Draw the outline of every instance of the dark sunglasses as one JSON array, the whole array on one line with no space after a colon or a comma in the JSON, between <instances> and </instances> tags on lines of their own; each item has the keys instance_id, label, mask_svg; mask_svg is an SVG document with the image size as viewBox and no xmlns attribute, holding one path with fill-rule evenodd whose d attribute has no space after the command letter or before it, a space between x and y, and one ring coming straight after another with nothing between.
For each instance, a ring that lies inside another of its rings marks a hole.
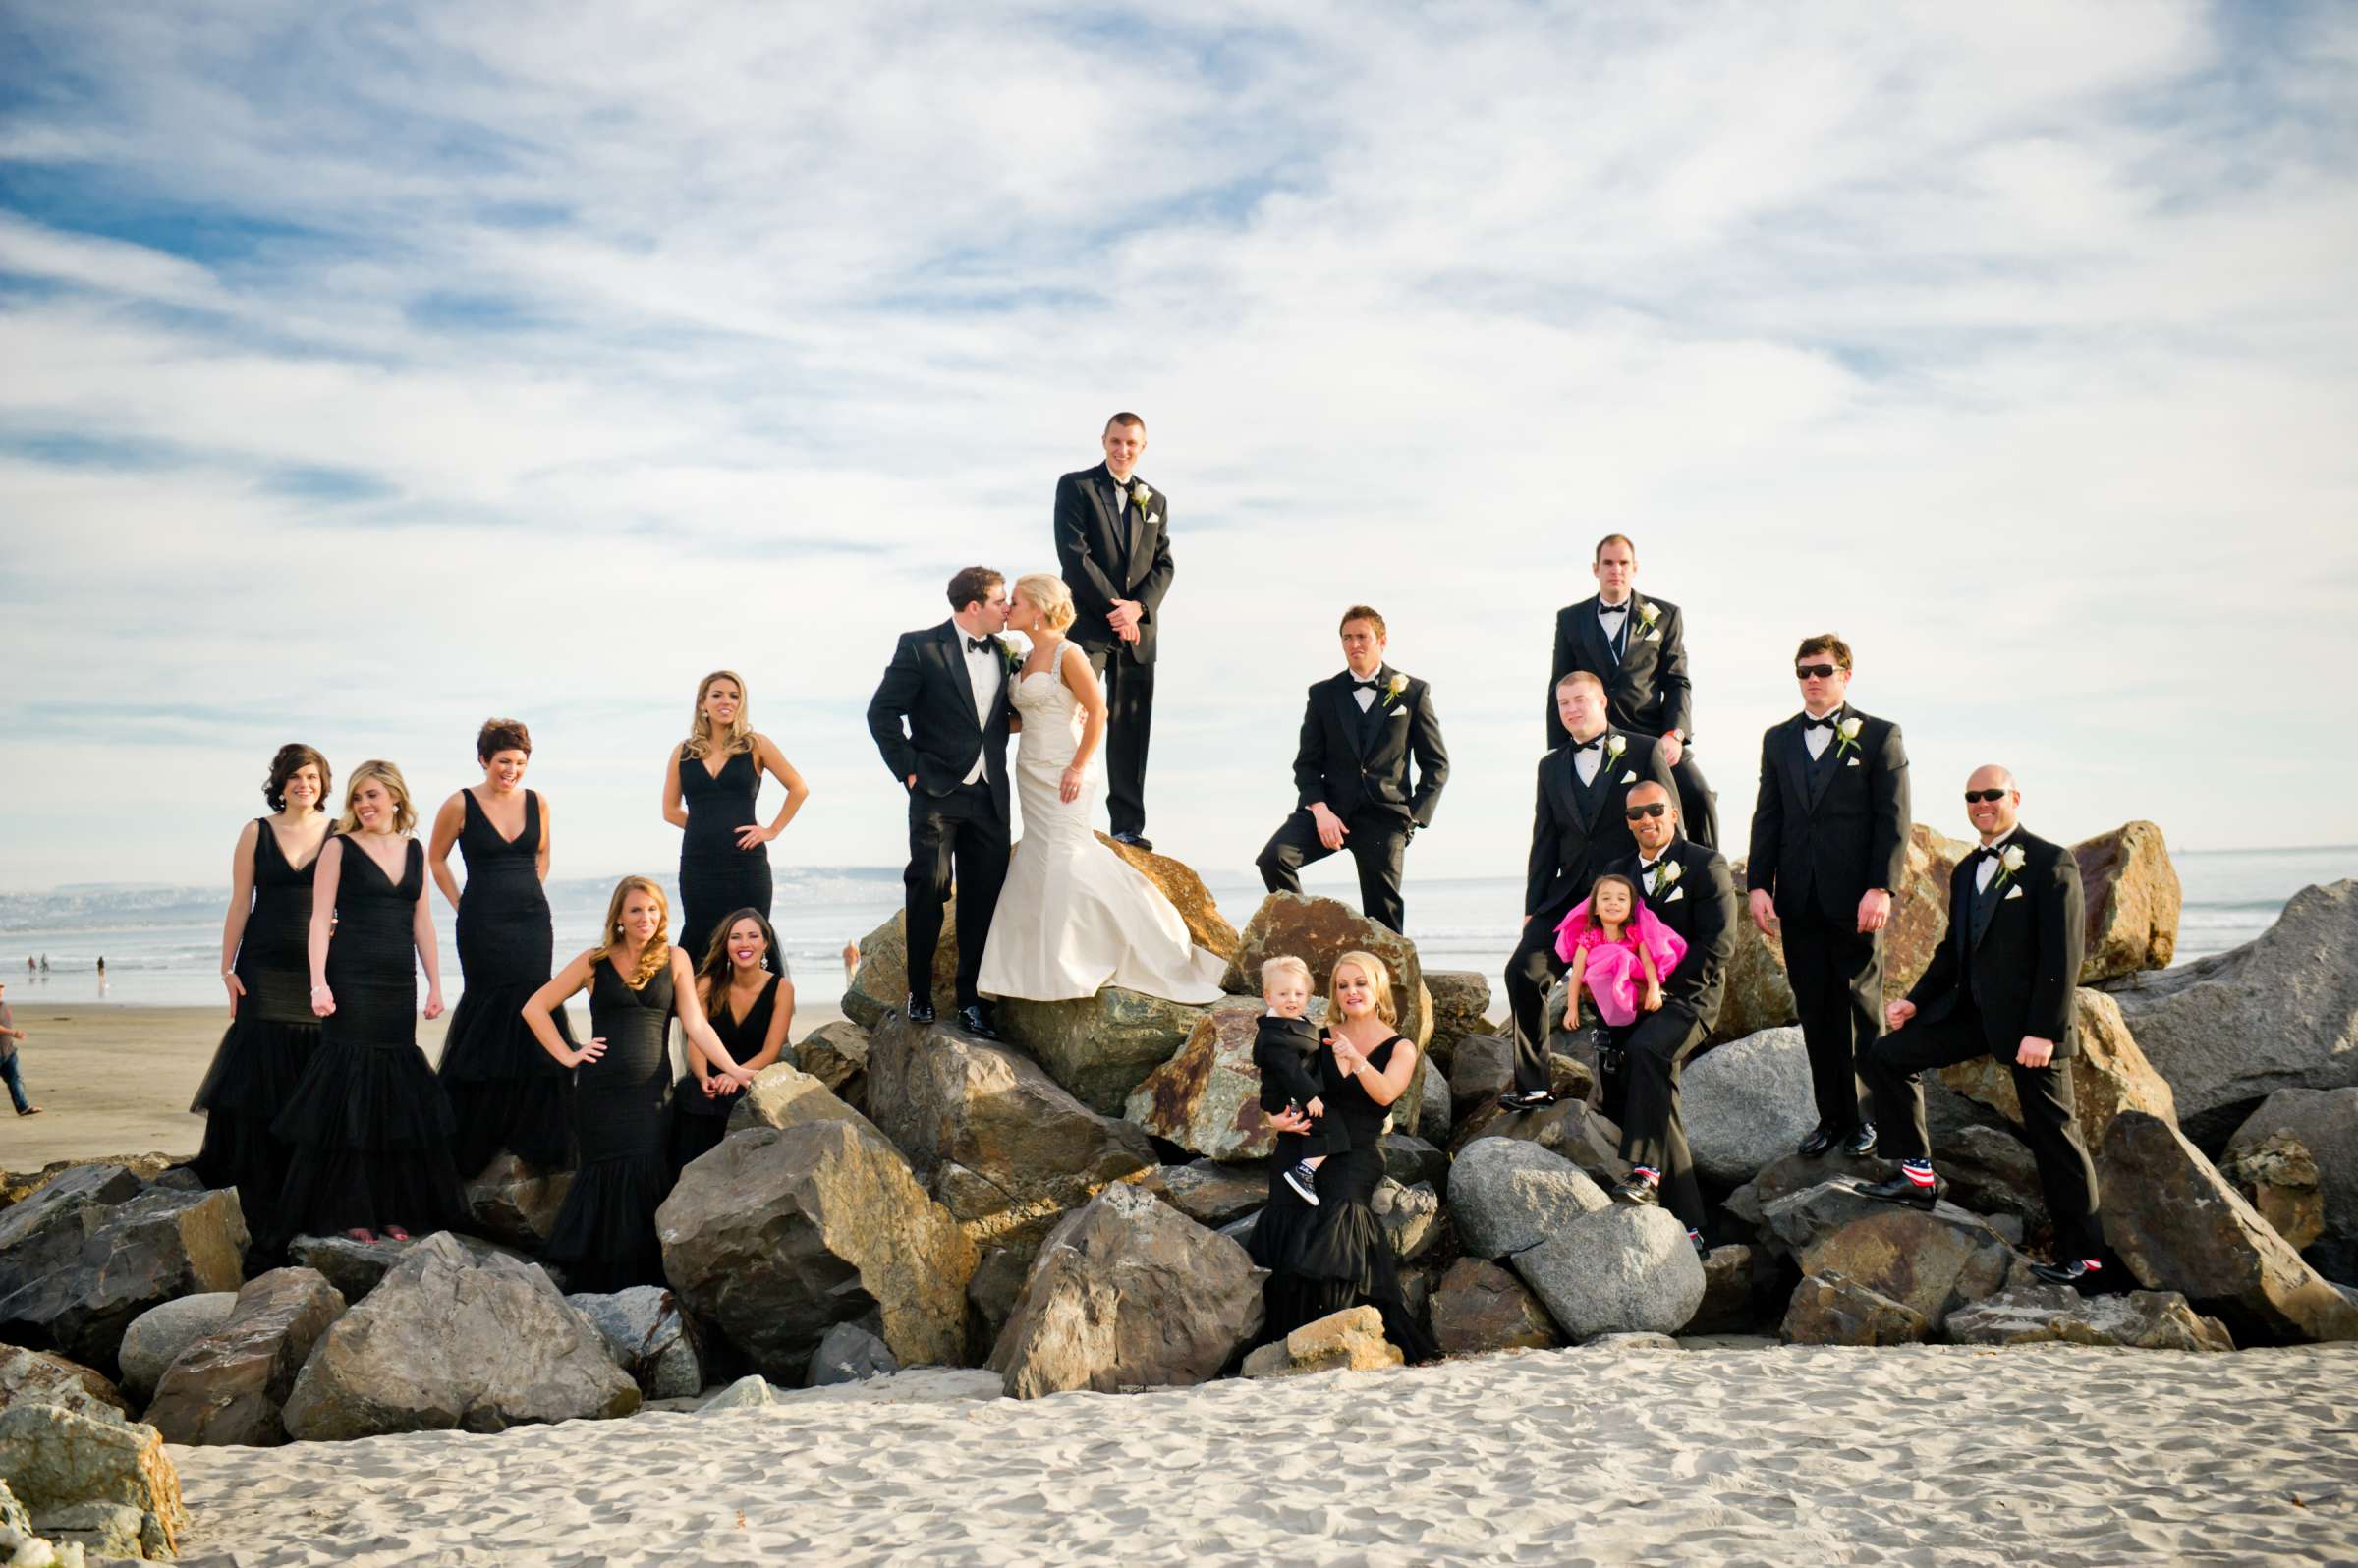
<instances>
[{"instance_id":1,"label":"dark sunglasses","mask_svg":"<svg viewBox=\"0 0 2358 1568\"><path fill-rule=\"evenodd\" d=\"M2010 794L2010 790L1999 788L1981 790L1968 790L1964 792L1965 801L1969 804L1993 803L2003 800Z\"/></svg>"},{"instance_id":2,"label":"dark sunglasses","mask_svg":"<svg viewBox=\"0 0 2358 1568\"><path fill-rule=\"evenodd\" d=\"M1840 668L1832 663L1798 664L1795 668L1796 679L1816 678L1821 679L1830 678Z\"/></svg>"},{"instance_id":3,"label":"dark sunglasses","mask_svg":"<svg viewBox=\"0 0 2358 1568\"><path fill-rule=\"evenodd\" d=\"M1633 822L1643 818L1663 816L1668 811L1667 803L1654 802L1645 804L1626 807L1624 813L1626 819Z\"/></svg>"}]
</instances>

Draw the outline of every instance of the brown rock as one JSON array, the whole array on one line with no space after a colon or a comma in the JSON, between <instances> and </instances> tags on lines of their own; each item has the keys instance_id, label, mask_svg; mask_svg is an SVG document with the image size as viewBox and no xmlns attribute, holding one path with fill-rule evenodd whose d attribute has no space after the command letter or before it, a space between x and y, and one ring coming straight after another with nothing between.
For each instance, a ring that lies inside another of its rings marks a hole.
<instances>
[{"instance_id":1,"label":"brown rock","mask_svg":"<svg viewBox=\"0 0 2358 1568\"><path fill-rule=\"evenodd\" d=\"M2073 846L2085 893L2086 935L2080 983L2086 985L2143 971L2167 969L2173 960L2182 905L2181 887L2159 825L2137 819Z\"/></svg>"},{"instance_id":2,"label":"brown rock","mask_svg":"<svg viewBox=\"0 0 2358 1568\"><path fill-rule=\"evenodd\" d=\"M2224 1154L2231 1160L2265 1146L2279 1133L2291 1138L2305 1150L2314 1166L2324 1234L2345 1243L2358 1242L2358 1088L2324 1090L2289 1088L2273 1092L2227 1140ZM2302 1184L2296 1168L2289 1165L2272 1173L2272 1178L2291 1191Z\"/></svg>"},{"instance_id":3,"label":"brown rock","mask_svg":"<svg viewBox=\"0 0 2358 1568\"><path fill-rule=\"evenodd\" d=\"M1474 1355L1511 1349L1547 1349L1561 1345L1562 1338L1536 1296L1509 1271L1493 1262L1463 1257L1451 1264L1432 1293L1430 1308L1432 1331L1445 1355Z\"/></svg>"},{"instance_id":4,"label":"brown rock","mask_svg":"<svg viewBox=\"0 0 2358 1568\"><path fill-rule=\"evenodd\" d=\"M1262 1207L1269 1198L1269 1174L1264 1166L1235 1165L1205 1159L1185 1165L1163 1165L1137 1178L1138 1183L1197 1222L1215 1229Z\"/></svg>"},{"instance_id":5,"label":"brown rock","mask_svg":"<svg viewBox=\"0 0 2358 1568\"><path fill-rule=\"evenodd\" d=\"M1100 831L1095 836L1152 881L1177 910L1188 928L1194 944L1233 962L1240 945L1238 933L1217 908L1215 901L1197 872L1178 860L1115 841Z\"/></svg>"},{"instance_id":6,"label":"brown rock","mask_svg":"<svg viewBox=\"0 0 2358 1568\"><path fill-rule=\"evenodd\" d=\"M854 1024L872 1032L887 1015L900 1016L909 996L904 911L897 911L858 943L859 961L840 1002L843 1012ZM938 1008L948 1008L954 997L959 949L956 931L955 897L944 903L942 923L928 993Z\"/></svg>"},{"instance_id":7,"label":"brown rock","mask_svg":"<svg viewBox=\"0 0 2358 1568\"><path fill-rule=\"evenodd\" d=\"M2235 1349L2231 1335L2219 1320L2195 1314L2181 1294L2141 1291L2083 1299L2073 1287L2033 1284L2014 1287L1950 1315L1944 1326L1947 1337L1959 1344L1997 1345L2063 1343L2133 1349L2224 1352Z\"/></svg>"},{"instance_id":8,"label":"brown rock","mask_svg":"<svg viewBox=\"0 0 2358 1568\"><path fill-rule=\"evenodd\" d=\"M1759 1255L1754 1248L1742 1245L1725 1245L1713 1248L1704 1257L1705 1290L1704 1299L1683 1331L1688 1334L1737 1333L1749 1330L1755 1321L1754 1302Z\"/></svg>"},{"instance_id":9,"label":"brown rock","mask_svg":"<svg viewBox=\"0 0 2358 1568\"><path fill-rule=\"evenodd\" d=\"M1259 1103L1261 1081L1251 1054L1258 1022L1265 1008L1260 998L1233 997L1203 1011L1186 1041L1166 1062L1150 1073L1129 1097L1124 1118L1151 1134L1211 1160L1264 1159L1273 1150L1276 1137Z\"/></svg>"},{"instance_id":10,"label":"brown rock","mask_svg":"<svg viewBox=\"0 0 2358 1568\"><path fill-rule=\"evenodd\" d=\"M1240 935L1239 949L1222 983L1231 993L1260 995L1260 965L1269 957L1288 955L1301 958L1311 968L1315 993L1325 993L1334 961L1346 951L1368 951L1385 965L1398 1017L1397 1032L1422 1047L1432 1035L1430 1004L1415 944L1333 899L1280 892L1268 894Z\"/></svg>"},{"instance_id":11,"label":"brown rock","mask_svg":"<svg viewBox=\"0 0 2358 1568\"><path fill-rule=\"evenodd\" d=\"M574 1176L571 1170L543 1170L507 1151L502 1151L466 1187L466 1196L477 1227L484 1235L513 1247L536 1251L549 1237Z\"/></svg>"},{"instance_id":12,"label":"brown rock","mask_svg":"<svg viewBox=\"0 0 2358 1568\"><path fill-rule=\"evenodd\" d=\"M1821 1159L1804 1158L1797 1153L1787 1154L1764 1167L1753 1179L1732 1191L1723 1205L1729 1213L1757 1229L1765 1225L1766 1210L1777 1202L1835 1179L1848 1178L1872 1184L1890 1175L1890 1162L1875 1155L1855 1160L1836 1149ZM1767 1239L1771 1250L1779 1250L1772 1236ZM1936 1159L1944 1157L1937 1148Z\"/></svg>"},{"instance_id":13,"label":"brown rock","mask_svg":"<svg viewBox=\"0 0 2358 1568\"><path fill-rule=\"evenodd\" d=\"M1206 1008L1108 985L1089 997L1051 1001L1005 998L998 1003L998 1024L1007 1040L1029 1054L1068 1092L1099 1114L1119 1115L1135 1090L1186 1044L1206 1013Z\"/></svg>"},{"instance_id":14,"label":"brown rock","mask_svg":"<svg viewBox=\"0 0 2358 1568\"><path fill-rule=\"evenodd\" d=\"M94 1167L127 1171L144 1185L155 1183L176 1167L185 1167L185 1157L156 1152L133 1155L120 1155L51 1161L35 1172L0 1172L0 1212L28 1198L67 1172Z\"/></svg>"},{"instance_id":15,"label":"brown rock","mask_svg":"<svg viewBox=\"0 0 2358 1568\"><path fill-rule=\"evenodd\" d=\"M133 1413L131 1405L109 1377L56 1354L0 1343L0 1410L18 1402L52 1404L100 1419L129 1418Z\"/></svg>"},{"instance_id":16,"label":"brown rock","mask_svg":"<svg viewBox=\"0 0 2358 1568\"><path fill-rule=\"evenodd\" d=\"M94 1504L115 1504L139 1512L140 1538L153 1538L159 1555L173 1555L190 1521L183 1505L178 1475L155 1428L148 1426L87 1416L56 1406L20 1403L0 1412L0 1471L10 1490L38 1523L54 1514Z\"/></svg>"},{"instance_id":17,"label":"brown rock","mask_svg":"<svg viewBox=\"0 0 2358 1568\"><path fill-rule=\"evenodd\" d=\"M1925 1342L1931 1335L1927 1317L1913 1306L1891 1299L1835 1271L1806 1275L1792 1297L1779 1334L1788 1344L1875 1346Z\"/></svg>"},{"instance_id":18,"label":"brown rock","mask_svg":"<svg viewBox=\"0 0 2358 1568\"><path fill-rule=\"evenodd\" d=\"M308 1268L281 1268L259 1275L239 1291L229 1321L183 1352L164 1372L145 1418L170 1442L194 1445L279 1445L289 1440L280 1414L314 1344L345 1312L344 1298L321 1274Z\"/></svg>"},{"instance_id":19,"label":"brown rock","mask_svg":"<svg viewBox=\"0 0 2358 1568\"><path fill-rule=\"evenodd\" d=\"M2291 1133L2279 1130L2257 1142L2240 1144L2232 1140L2218 1171L2244 1198L2277 1234L2296 1250L2305 1250L2325 1232L2325 1212L2318 1162Z\"/></svg>"},{"instance_id":20,"label":"brown rock","mask_svg":"<svg viewBox=\"0 0 2358 1568\"><path fill-rule=\"evenodd\" d=\"M795 1050L796 1060L803 1070L819 1080L846 1104L865 1113L868 1064L870 1047L868 1032L849 1018L832 1021L812 1032Z\"/></svg>"},{"instance_id":21,"label":"brown rock","mask_svg":"<svg viewBox=\"0 0 2358 1568\"><path fill-rule=\"evenodd\" d=\"M1240 1372L1248 1378L1277 1377L1339 1370L1369 1371L1403 1365L1402 1353L1383 1338L1380 1315L1373 1306L1359 1306L1316 1320L1295 1329L1283 1339L1259 1347L1246 1357Z\"/></svg>"},{"instance_id":22,"label":"brown rock","mask_svg":"<svg viewBox=\"0 0 2358 1568\"><path fill-rule=\"evenodd\" d=\"M2025 1235L2046 1232L2052 1227L2034 1154L2016 1134L1994 1128L1974 1127L1961 1130L1937 1148L1937 1173L1949 1184L1948 1199L1959 1207L1984 1216L2011 1216L2020 1222Z\"/></svg>"},{"instance_id":23,"label":"brown rock","mask_svg":"<svg viewBox=\"0 0 2358 1568\"><path fill-rule=\"evenodd\" d=\"M1943 1201L1931 1211L1867 1199L1850 1180L1827 1181L1767 1206L1764 1223L1775 1243L1790 1251L1806 1275L1837 1273L1856 1286L1909 1307L1928 1324L1940 1324L1951 1312L2004 1289L2014 1268L2014 1251L1986 1221Z\"/></svg>"},{"instance_id":24,"label":"brown rock","mask_svg":"<svg viewBox=\"0 0 2358 1568\"><path fill-rule=\"evenodd\" d=\"M1427 971L1423 978L1432 1004L1433 1030L1427 1051L1446 1077L1453 1060L1456 1042L1467 1036L1493 1033L1487 1019L1492 996L1488 978L1476 971Z\"/></svg>"},{"instance_id":25,"label":"brown rock","mask_svg":"<svg viewBox=\"0 0 2358 1568\"><path fill-rule=\"evenodd\" d=\"M2136 1110L2175 1123L2175 1108L2170 1087L2146 1059L2121 1017L2118 1004L2106 993L2082 988L2075 992L2075 1028L2080 1049L2069 1063L2077 1128L2091 1152L2101 1147L2111 1120L2123 1110ZM2019 1127L2021 1115L2010 1070L1988 1054L1939 1070L1939 1078L1952 1090L1993 1109Z\"/></svg>"},{"instance_id":26,"label":"brown rock","mask_svg":"<svg viewBox=\"0 0 2358 1568\"><path fill-rule=\"evenodd\" d=\"M852 1123L882 1137L869 1119L843 1101L815 1076L781 1060L758 1072L751 1086L739 1092L727 1122L727 1132L734 1133L757 1127L783 1129L816 1121L840 1121Z\"/></svg>"}]
</instances>

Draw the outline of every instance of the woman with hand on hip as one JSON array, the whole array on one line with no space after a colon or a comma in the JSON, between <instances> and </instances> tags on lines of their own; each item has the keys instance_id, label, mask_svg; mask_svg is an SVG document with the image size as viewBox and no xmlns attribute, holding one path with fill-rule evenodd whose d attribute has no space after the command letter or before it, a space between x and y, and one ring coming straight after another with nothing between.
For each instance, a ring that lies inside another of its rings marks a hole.
<instances>
[{"instance_id":1,"label":"woman with hand on hip","mask_svg":"<svg viewBox=\"0 0 2358 1568\"><path fill-rule=\"evenodd\" d=\"M662 794L663 819L684 830L678 880L684 907L679 941L691 954L703 955L724 913L749 906L769 917L772 900L772 878L765 846L791 822L811 794L808 786L773 742L752 729L744 682L734 671L711 672L700 684L689 738L674 749L665 772ZM788 794L775 818L765 827L757 819L756 803L763 771L780 780Z\"/></svg>"}]
</instances>

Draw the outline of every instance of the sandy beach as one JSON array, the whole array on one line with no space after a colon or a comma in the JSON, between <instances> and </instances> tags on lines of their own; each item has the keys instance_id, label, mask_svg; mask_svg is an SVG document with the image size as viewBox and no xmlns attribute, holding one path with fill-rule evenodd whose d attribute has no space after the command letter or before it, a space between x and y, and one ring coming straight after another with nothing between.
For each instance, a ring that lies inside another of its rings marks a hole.
<instances>
[{"instance_id":1,"label":"sandy beach","mask_svg":"<svg viewBox=\"0 0 2358 1568\"><path fill-rule=\"evenodd\" d=\"M791 1396L779 1407L706 1415L668 1412L482 1435L437 1432L276 1449L172 1448L196 1524L182 1560L258 1568L316 1563L774 1564L806 1550L836 1563L1421 1564L1433 1562L2053 1565L2348 1562L2358 1551L2358 1345L2200 1355L2083 1349L1626 1348L1611 1345L1499 1355L1412 1370L1020 1402L999 1398L989 1373L934 1371Z\"/></svg>"}]
</instances>

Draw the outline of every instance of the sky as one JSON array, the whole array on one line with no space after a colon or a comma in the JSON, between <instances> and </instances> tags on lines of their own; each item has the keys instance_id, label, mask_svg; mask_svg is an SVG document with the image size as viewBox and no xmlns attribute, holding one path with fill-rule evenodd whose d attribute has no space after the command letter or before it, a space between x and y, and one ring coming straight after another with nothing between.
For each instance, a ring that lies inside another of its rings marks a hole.
<instances>
[{"instance_id":1,"label":"sky","mask_svg":"<svg viewBox=\"0 0 2358 1568\"><path fill-rule=\"evenodd\" d=\"M1965 774L1993 759L2023 778L2030 826L2068 839L2147 816L2182 848L2358 842L2358 10L2330 4L1333 5L509 4L0 4L0 889L109 881L218 882L277 744L399 762L426 806L475 779L473 734L493 713L529 722L564 875L674 866L658 786L706 670L743 671L753 713L815 791L771 857L784 866L886 865L904 858L905 809L862 719L897 633L940 621L956 568L1053 569L1051 495L1117 408L1148 420L1142 475L1167 493L1177 576L1163 608L1148 827L1161 850L1239 872L1293 804L1289 770L1307 686L1338 668L1337 612L1365 600L1389 618L1391 662L1430 681L1454 765L1411 876L1521 874L1555 609L1591 592L1590 548L1608 530L1637 538L1641 588L1686 610L1700 760L1740 839L1765 728L1794 709L1793 644L1835 629L1858 650L1853 702L1903 725L1920 819L1960 834Z\"/></svg>"}]
</instances>

